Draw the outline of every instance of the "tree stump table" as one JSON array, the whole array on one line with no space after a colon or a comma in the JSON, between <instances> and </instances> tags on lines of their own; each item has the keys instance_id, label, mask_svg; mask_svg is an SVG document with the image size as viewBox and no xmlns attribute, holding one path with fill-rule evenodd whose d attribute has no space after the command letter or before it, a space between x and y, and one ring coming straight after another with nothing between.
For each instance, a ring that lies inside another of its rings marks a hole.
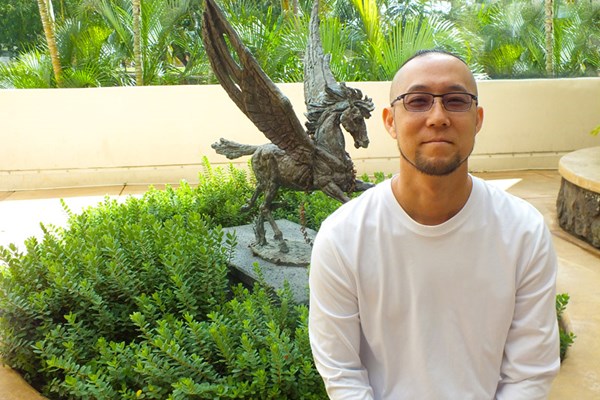
<instances>
[{"instance_id":1,"label":"tree stump table","mask_svg":"<svg viewBox=\"0 0 600 400\"><path fill-rule=\"evenodd\" d=\"M600 147L593 147L574 151L562 157L559 162L559 172L561 176L561 187L557 199L557 210L559 225L568 232L586 241L596 248L600 248Z\"/></svg>"}]
</instances>

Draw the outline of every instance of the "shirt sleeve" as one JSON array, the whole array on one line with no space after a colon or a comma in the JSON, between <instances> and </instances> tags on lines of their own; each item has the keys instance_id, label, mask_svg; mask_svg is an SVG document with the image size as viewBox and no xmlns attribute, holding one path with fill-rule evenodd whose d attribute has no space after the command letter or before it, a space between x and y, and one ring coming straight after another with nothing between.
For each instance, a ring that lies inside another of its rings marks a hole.
<instances>
[{"instance_id":1,"label":"shirt sleeve","mask_svg":"<svg viewBox=\"0 0 600 400\"><path fill-rule=\"evenodd\" d=\"M310 292L309 333L311 346L317 369L323 378L328 395L332 399L361 399L368 400L373 399L373 392L369 383L368 374L361 362L359 354L361 335L356 289L356 284L350 272L346 269L338 250L328 236L327 230L322 228L318 234L313 247L309 279Z\"/></svg>"},{"instance_id":2,"label":"shirt sleeve","mask_svg":"<svg viewBox=\"0 0 600 400\"><path fill-rule=\"evenodd\" d=\"M496 395L497 400L531 400L544 399L548 397L552 381L560 369L559 336L555 304L556 291L555 286L557 270L557 261L548 229L544 226L540 227L541 232L534 242L530 261L518 277L513 320L508 333L501 369L501 376Z\"/></svg>"}]
</instances>

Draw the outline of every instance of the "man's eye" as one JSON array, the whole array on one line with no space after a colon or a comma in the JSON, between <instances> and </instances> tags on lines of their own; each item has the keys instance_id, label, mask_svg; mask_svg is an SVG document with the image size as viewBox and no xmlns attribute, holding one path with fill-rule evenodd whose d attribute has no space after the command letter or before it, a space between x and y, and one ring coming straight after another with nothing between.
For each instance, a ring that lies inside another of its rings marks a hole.
<instances>
[{"instance_id":1,"label":"man's eye","mask_svg":"<svg viewBox=\"0 0 600 400\"><path fill-rule=\"evenodd\" d=\"M407 101L410 105L417 106L422 105L426 105L430 103L430 98L427 96L410 96L407 100Z\"/></svg>"},{"instance_id":2,"label":"man's eye","mask_svg":"<svg viewBox=\"0 0 600 400\"><path fill-rule=\"evenodd\" d=\"M470 97L462 95L454 95L452 96L447 96L445 100L447 104L462 105L466 104L470 102Z\"/></svg>"}]
</instances>

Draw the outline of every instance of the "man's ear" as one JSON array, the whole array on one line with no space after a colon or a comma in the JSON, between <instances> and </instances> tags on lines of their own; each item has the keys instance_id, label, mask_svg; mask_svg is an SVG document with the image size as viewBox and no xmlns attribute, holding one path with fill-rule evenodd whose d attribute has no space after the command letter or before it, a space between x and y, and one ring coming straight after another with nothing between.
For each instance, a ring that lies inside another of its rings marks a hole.
<instances>
[{"instance_id":1,"label":"man's ear","mask_svg":"<svg viewBox=\"0 0 600 400\"><path fill-rule=\"evenodd\" d=\"M396 139L397 137L395 126L394 113L393 107L387 107L383 109L383 111L382 115L385 128L393 139Z\"/></svg>"},{"instance_id":2,"label":"man's ear","mask_svg":"<svg viewBox=\"0 0 600 400\"><path fill-rule=\"evenodd\" d=\"M482 107L478 106L477 108L476 127L475 134L477 134L480 130L482 126L484 118L484 111Z\"/></svg>"}]
</instances>

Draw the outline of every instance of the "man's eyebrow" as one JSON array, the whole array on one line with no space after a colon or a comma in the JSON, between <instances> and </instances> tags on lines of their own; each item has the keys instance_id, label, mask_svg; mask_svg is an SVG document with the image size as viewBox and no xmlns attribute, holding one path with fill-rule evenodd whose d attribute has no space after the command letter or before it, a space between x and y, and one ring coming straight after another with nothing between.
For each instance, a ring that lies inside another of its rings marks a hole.
<instances>
[{"instance_id":1,"label":"man's eyebrow","mask_svg":"<svg viewBox=\"0 0 600 400\"><path fill-rule=\"evenodd\" d=\"M407 90L407 92L422 91L426 91L431 89L427 86L422 84L417 84L410 86ZM446 89L452 92L452 91L463 92L467 92L467 88L462 85L458 84L451 84L453 85L449 85Z\"/></svg>"}]
</instances>

